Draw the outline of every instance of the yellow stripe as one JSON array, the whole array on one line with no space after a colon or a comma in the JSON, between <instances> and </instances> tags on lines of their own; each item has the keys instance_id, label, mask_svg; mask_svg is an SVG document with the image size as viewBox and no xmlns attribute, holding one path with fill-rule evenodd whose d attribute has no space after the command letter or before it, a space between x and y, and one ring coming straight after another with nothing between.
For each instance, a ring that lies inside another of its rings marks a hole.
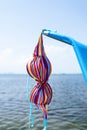
<instances>
[{"instance_id":1,"label":"yellow stripe","mask_svg":"<svg viewBox=\"0 0 87 130\"><path fill-rule=\"evenodd\" d=\"M39 56L43 55L42 54L42 35L40 35L38 43L38 48L39 46L38 51Z\"/></svg>"},{"instance_id":2,"label":"yellow stripe","mask_svg":"<svg viewBox=\"0 0 87 130\"><path fill-rule=\"evenodd\" d=\"M36 80L37 80L39 79L35 77L32 73L30 68L30 64L28 62L28 69L31 76Z\"/></svg>"}]
</instances>

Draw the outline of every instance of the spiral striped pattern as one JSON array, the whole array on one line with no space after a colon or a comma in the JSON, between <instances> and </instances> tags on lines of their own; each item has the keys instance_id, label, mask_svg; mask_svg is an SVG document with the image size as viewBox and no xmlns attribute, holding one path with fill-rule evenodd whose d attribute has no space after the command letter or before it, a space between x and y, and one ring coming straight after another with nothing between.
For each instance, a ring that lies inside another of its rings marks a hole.
<instances>
[{"instance_id":1,"label":"spiral striped pattern","mask_svg":"<svg viewBox=\"0 0 87 130\"><path fill-rule=\"evenodd\" d=\"M42 109L43 113L44 120L45 119L47 119L47 109L46 109L50 102L51 102L52 96L52 90L50 86L47 82L51 73L52 69L51 64L45 53L43 43L43 38L41 33L39 40L38 39L38 43L35 48L33 56L33 60L29 63L27 63L27 66L26 66L28 74L37 81L37 85L35 86L31 92L30 97L30 101L38 106Z\"/></svg>"},{"instance_id":2,"label":"spiral striped pattern","mask_svg":"<svg viewBox=\"0 0 87 130\"><path fill-rule=\"evenodd\" d=\"M43 82L42 83L47 81L50 75L51 71L51 64L48 58L46 56L44 57L34 57L34 58L29 65L29 62L27 65L27 70L28 72L33 78L39 82Z\"/></svg>"},{"instance_id":3,"label":"spiral striped pattern","mask_svg":"<svg viewBox=\"0 0 87 130\"><path fill-rule=\"evenodd\" d=\"M31 93L30 96L30 101L38 105L44 105L42 104L46 105L47 103L47 106L50 102L52 97L52 90L49 84L47 83L46 82L43 86L41 83L38 83L34 88Z\"/></svg>"}]
</instances>

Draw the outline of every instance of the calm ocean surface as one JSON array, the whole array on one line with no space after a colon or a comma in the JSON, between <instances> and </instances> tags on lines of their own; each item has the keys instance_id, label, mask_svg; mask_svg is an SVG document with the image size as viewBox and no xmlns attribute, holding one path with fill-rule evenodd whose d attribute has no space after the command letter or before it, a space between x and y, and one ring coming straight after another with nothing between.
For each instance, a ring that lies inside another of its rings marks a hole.
<instances>
[{"instance_id":1,"label":"calm ocean surface","mask_svg":"<svg viewBox=\"0 0 87 130\"><path fill-rule=\"evenodd\" d=\"M48 126L47 130L87 130L87 88L81 75L52 75L49 80L49 82L53 90L53 96L51 104L49 105L48 118ZM0 75L0 130L28 130L29 106L26 93L26 89L27 75L6 75L2 74L4 75ZM36 108L36 106L34 106L33 111L33 115L35 120L35 124L33 128L30 129L32 130L42 130L43 128L43 122L42 115L41 111ZM33 87L36 83L31 78L30 81L30 86Z\"/></svg>"}]
</instances>

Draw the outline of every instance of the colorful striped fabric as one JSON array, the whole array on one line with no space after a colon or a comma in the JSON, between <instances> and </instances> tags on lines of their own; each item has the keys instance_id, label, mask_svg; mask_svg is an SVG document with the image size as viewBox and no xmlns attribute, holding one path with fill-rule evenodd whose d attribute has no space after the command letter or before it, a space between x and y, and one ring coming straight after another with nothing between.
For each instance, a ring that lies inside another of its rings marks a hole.
<instances>
[{"instance_id":1,"label":"colorful striped fabric","mask_svg":"<svg viewBox=\"0 0 87 130\"><path fill-rule=\"evenodd\" d=\"M52 97L52 90L49 84L48 85L48 80L52 70L51 64L45 53L43 43L43 39L42 34L41 34L36 47L35 48L33 56L33 60L29 63L27 63L27 66L26 66L28 74L37 81L37 85L35 86L31 92L30 97L30 102L34 103L35 104L42 109L44 121L44 130L46 130L45 127L46 129L47 113L47 104L48 106L51 101Z\"/></svg>"}]
</instances>

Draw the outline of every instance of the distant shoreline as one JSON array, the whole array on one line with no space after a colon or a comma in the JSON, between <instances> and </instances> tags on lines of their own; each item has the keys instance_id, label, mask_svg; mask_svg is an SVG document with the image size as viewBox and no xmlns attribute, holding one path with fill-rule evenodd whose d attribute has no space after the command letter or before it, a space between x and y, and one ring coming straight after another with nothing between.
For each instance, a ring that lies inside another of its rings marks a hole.
<instances>
[{"instance_id":1,"label":"distant shoreline","mask_svg":"<svg viewBox=\"0 0 87 130\"><path fill-rule=\"evenodd\" d=\"M50 74L53 75L82 75L82 73L57 73L59 74L55 73ZM27 75L27 72L26 74L24 73L0 73L0 75Z\"/></svg>"}]
</instances>

